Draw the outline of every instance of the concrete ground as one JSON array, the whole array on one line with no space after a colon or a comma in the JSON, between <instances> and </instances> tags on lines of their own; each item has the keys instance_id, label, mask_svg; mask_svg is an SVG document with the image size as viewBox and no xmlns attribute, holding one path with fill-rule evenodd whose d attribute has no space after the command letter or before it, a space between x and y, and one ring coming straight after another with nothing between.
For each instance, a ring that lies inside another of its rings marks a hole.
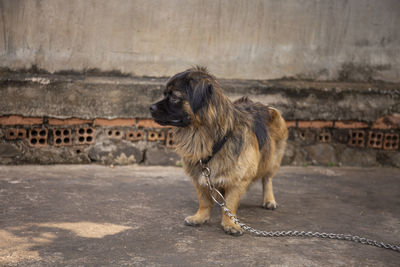
<instances>
[{"instance_id":1,"label":"concrete ground","mask_svg":"<svg viewBox=\"0 0 400 267\"><path fill-rule=\"evenodd\" d=\"M197 210L197 200L191 182L181 168L128 166L115 168L93 165L55 165L51 166L0 166L0 265L13 266L226 266L400 266L400 253L365 245L343 241L309 238L270 238L256 237L247 233L240 237L227 236L220 228L220 212L218 207L214 208L210 223L199 227L184 226L183 219ZM297 230L348 233L396 244L400 244L400 169L372 169L350 168L284 167L279 171L275 180L275 193L279 208L274 211L261 209L261 187L259 183L252 186L242 201L239 210L239 218L245 223L262 230Z\"/></svg>"}]
</instances>

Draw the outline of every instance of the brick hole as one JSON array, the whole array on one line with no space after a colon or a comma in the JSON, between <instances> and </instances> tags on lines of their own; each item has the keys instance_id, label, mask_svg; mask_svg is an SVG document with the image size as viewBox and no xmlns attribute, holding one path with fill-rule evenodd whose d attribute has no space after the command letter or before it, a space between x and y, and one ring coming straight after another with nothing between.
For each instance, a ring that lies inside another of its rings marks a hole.
<instances>
[{"instance_id":1,"label":"brick hole","mask_svg":"<svg viewBox=\"0 0 400 267\"><path fill-rule=\"evenodd\" d=\"M399 134L387 133L384 138L383 148L386 150L394 150L398 149L399 145Z\"/></svg>"},{"instance_id":2,"label":"brick hole","mask_svg":"<svg viewBox=\"0 0 400 267\"><path fill-rule=\"evenodd\" d=\"M364 131L356 130L350 130L349 135L349 140L348 144L352 146L363 147L364 147L365 141L365 135ZM370 132L370 137L372 133L373 132Z\"/></svg>"},{"instance_id":3,"label":"brick hole","mask_svg":"<svg viewBox=\"0 0 400 267\"><path fill-rule=\"evenodd\" d=\"M57 138L55 142L57 143L55 144L61 144L62 142L63 141L59 138Z\"/></svg>"},{"instance_id":4,"label":"brick hole","mask_svg":"<svg viewBox=\"0 0 400 267\"><path fill-rule=\"evenodd\" d=\"M108 131L108 136L112 136L112 131L110 131L112 130Z\"/></svg>"},{"instance_id":5,"label":"brick hole","mask_svg":"<svg viewBox=\"0 0 400 267\"><path fill-rule=\"evenodd\" d=\"M61 131L60 130L56 130L55 135L57 136L61 136Z\"/></svg>"},{"instance_id":6,"label":"brick hole","mask_svg":"<svg viewBox=\"0 0 400 267\"><path fill-rule=\"evenodd\" d=\"M66 129L63 131L64 136L65 135L69 135L70 133L70 131Z\"/></svg>"},{"instance_id":7,"label":"brick hole","mask_svg":"<svg viewBox=\"0 0 400 267\"><path fill-rule=\"evenodd\" d=\"M166 147L170 148L174 148L175 146L175 142L174 135L172 131L168 131L167 134L166 143Z\"/></svg>"},{"instance_id":8,"label":"brick hole","mask_svg":"<svg viewBox=\"0 0 400 267\"><path fill-rule=\"evenodd\" d=\"M381 132L376 132L370 131L369 134L368 143L367 141L368 147L369 147L381 149L382 148L383 138L383 133Z\"/></svg>"},{"instance_id":9,"label":"brick hole","mask_svg":"<svg viewBox=\"0 0 400 267\"><path fill-rule=\"evenodd\" d=\"M86 144L92 144L94 140L94 136L95 130L92 128L78 128L77 131L78 135L76 136L74 140L79 144L83 145ZM109 132L106 132L107 135L109 135ZM111 133L112 135L112 131L110 129ZM71 143L71 140L70 141Z\"/></svg>"},{"instance_id":10,"label":"brick hole","mask_svg":"<svg viewBox=\"0 0 400 267\"><path fill-rule=\"evenodd\" d=\"M126 134L126 140L132 141L136 141L143 140L144 135L142 130L139 130L135 131L128 131L124 134Z\"/></svg>"},{"instance_id":11,"label":"brick hole","mask_svg":"<svg viewBox=\"0 0 400 267\"><path fill-rule=\"evenodd\" d=\"M46 146L48 142L47 140L48 136L48 130L46 129L35 129L35 128L29 130L29 136L28 141L30 145L34 146L38 146L38 147L42 146Z\"/></svg>"},{"instance_id":12,"label":"brick hole","mask_svg":"<svg viewBox=\"0 0 400 267\"><path fill-rule=\"evenodd\" d=\"M148 131L148 136L147 140L150 141L164 141L165 139L165 134L164 132L154 131Z\"/></svg>"},{"instance_id":13,"label":"brick hole","mask_svg":"<svg viewBox=\"0 0 400 267\"><path fill-rule=\"evenodd\" d=\"M80 148L79 150L78 148L76 151L77 154L80 154L81 152Z\"/></svg>"},{"instance_id":14,"label":"brick hole","mask_svg":"<svg viewBox=\"0 0 400 267\"><path fill-rule=\"evenodd\" d=\"M64 140L64 143L69 143L70 141L71 140L67 137L68 138L64 138L63 142Z\"/></svg>"},{"instance_id":15,"label":"brick hole","mask_svg":"<svg viewBox=\"0 0 400 267\"><path fill-rule=\"evenodd\" d=\"M330 142L331 140L331 133L327 131L323 131L319 133L318 140L321 142Z\"/></svg>"},{"instance_id":16,"label":"brick hole","mask_svg":"<svg viewBox=\"0 0 400 267\"><path fill-rule=\"evenodd\" d=\"M5 134L5 138L9 140L24 139L25 139L26 135L26 131L25 129L9 128L10 129L6 129Z\"/></svg>"}]
</instances>

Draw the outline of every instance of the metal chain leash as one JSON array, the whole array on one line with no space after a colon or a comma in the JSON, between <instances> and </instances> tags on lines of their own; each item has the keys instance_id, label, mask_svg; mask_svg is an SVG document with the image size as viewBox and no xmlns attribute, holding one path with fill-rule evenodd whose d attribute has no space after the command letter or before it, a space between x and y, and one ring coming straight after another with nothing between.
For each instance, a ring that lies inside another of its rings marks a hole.
<instances>
[{"instance_id":1,"label":"metal chain leash","mask_svg":"<svg viewBox=\"0 0 400 267\"><path fill-rule=\"evenodd\" d=\"M252 227L240 222L238 218L226 207L226 202L224 197L216 187L212 184L210 179L211 171L209 167L202 165L202 175L206 178L207 184L212 200L223 209L224 213L236 224L244 230L249 232L257 236L270 237L306 237L313 238L313 237L326 239L341 240L350 241L354 242L392 250L400 253L400 244L398 245L390 244L373 240L363 237L347 234L326 233L322 232L290 231L266 231L258 230Z\"/></svg>"}]
</instances>

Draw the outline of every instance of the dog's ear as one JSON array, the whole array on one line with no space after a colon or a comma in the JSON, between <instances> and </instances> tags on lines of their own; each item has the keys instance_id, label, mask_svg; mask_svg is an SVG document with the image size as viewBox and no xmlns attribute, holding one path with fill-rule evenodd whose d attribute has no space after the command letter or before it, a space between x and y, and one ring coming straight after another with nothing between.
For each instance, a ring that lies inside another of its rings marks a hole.
<instances>
[{"instance_id":1,"label":"dog's ear","mask_svg":"<svg viewBox=\"0 0 400 267\"><path fill-rule=\"evenodd\" d=\"M187 91L188 98L190 106L194 114L196 114L199 110L205 106L207 106L213 95L214 89L212 84L210 80L206 79L203 79L197 80L194 79L189 81Z\"/></svg>"}]
</instances>

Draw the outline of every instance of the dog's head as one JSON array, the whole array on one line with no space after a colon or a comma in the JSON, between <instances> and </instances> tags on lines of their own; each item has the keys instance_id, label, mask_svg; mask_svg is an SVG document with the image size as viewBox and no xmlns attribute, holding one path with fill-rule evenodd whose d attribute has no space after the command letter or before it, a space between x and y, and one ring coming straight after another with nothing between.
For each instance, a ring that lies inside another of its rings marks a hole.
<instances>
[{"instance_id":1,"label":"dog's head","mask_svg":"<svg viewBox=\"0 0 400 267\"><path fill-rule=\"evenodd\" d=\"M177 74L170 78L167 83L163 93L164 97L162 100L150 106L150 111L152 116L156 122L162 125L170 125L180 127L185 127L191 125L196 119L200 118L205 111L204 110L212 100L215 93L215 80L213 76L209 74L205 68L197 67Z\"/></svg>"}]
</instances>

